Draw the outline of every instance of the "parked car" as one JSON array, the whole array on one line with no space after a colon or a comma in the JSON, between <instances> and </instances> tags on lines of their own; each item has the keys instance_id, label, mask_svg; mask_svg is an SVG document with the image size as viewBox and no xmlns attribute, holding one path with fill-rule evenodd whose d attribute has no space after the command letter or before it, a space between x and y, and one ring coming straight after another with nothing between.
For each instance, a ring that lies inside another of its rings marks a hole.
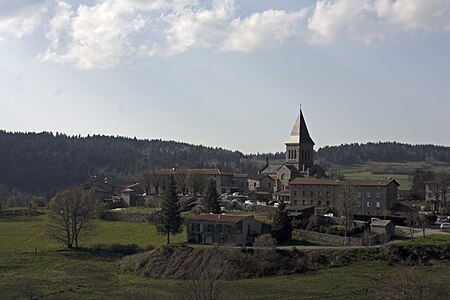
<instances>
[{"instance_id":1,"label":"parked car","mask_svg":"<svg viewBox=\"0 0 450 300\"><path fill-rule=\"evenodd\" d=\"M382 220L381 219L376 217L372 217L371 220L371 222L378 221Z\"/></svg>"},{"instance_id":2,"label":"parked car","mask_svg":"<svg viewBox=\"0 0 450 300\"><path fill-rule=\"evenodd\" d=\"M250 200L245 200L244 204L248 205L255 206L255 203Z\"/></svg>"},{"instance_id":3,"label":"parked car","mask_svg":"<svg viewBox=\"0 0 450 300\"><path fill-rule=\"evenodd\" d=\"M439 216L438 219L439 222L450 222L450 216Z\"/></svg>"},{"instance_id":4,"label":"parked car","mask_svg":"<svg viewBox=\"0 0 450 300\"><path fill-rule=\"evenodd\" d=\"M442 223L440 226L441 229L450 229L450 223Z\"/></svg>"}]
</instances>

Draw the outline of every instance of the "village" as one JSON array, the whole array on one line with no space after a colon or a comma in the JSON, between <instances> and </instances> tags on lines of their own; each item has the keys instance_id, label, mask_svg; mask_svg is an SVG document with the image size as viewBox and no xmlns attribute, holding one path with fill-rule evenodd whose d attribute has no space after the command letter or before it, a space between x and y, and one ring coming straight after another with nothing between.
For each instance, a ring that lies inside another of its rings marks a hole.
<instances>
[{"instance_id":1,"label":"village","mask_svg":"<svg viewBox=\"0 0 450 300\"><path fill-rule=\"evenodd\" d=\"M436 216L442 205L432 188L432 182L426 184L426 205L416 208L403 204L399 191L399 184L394 178L378 179L350 179L330 177L319 164L314 162L314 142L309 133L302 110L300 110L291 132L285 144L285 162L269 162L266 158L266 164L256 175L227 173L219 169L153 169L146 172L141 176L140 181L118 189L106 180L94 177L82 185L82 189L94 189L96 201L118 213L125 207L160 207L166 185L172 177L175 183L180 211L189 212L189 217L186 221L186 242L194 244L226 244L244 246L252 245L256 237L271 232L263 222L254 217L252 213L266 215L270 220L281 207L291 223L295 225L292 232L296 237L316 241L323 241L351 246L374 245L389 242L397 233L401 236L409 234L407 228L422 228L425 235L425 227L446 229L450 220L447 216ZM209 182L214 184L217 200L220 206L220 212L210 213L202 201L203 194ZM405 229L396 231L396 225Z\"/></svg>"}]
</instances>

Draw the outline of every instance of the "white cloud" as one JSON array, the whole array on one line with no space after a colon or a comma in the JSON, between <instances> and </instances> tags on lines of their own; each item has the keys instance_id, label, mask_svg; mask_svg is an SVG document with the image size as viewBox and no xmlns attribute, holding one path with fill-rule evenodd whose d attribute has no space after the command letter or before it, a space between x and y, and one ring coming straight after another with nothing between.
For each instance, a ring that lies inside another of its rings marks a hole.
<instances>
[{"instance_id":1,"label":"white cloud","mask_svg":"<svg viewBox=\"0 0 450 300\"><path fill-rule=\"evenodd\" d=\"M139 56L150 57L180 54L193 48L207 48L223 52L232 51L249 52L262 48L279 46L289 39L295 38L318 44L327 44L341 38L361 41L368 44L407 32L450 32L450 0L322 0L302 9L291 11L271 9L243 14L234 0L96 0L73 7L69 1L31 0L15 0L20 2L22 9L14 9L14 0L0 0L9 2L4 7L8 14L2 14L2 1L0 5L0 42L4 32L19 38L31 33L39 25L47 6L54 13L46 25L46 37L49 43L47 50L39 55L41 60L69 64L81 69L98 68L109 68L125 60Z\"/></svg>"},{"instance_id":2,"label":"white cloud","mask_svg":"<svg viewBox=\"0 0 450 300\"><path fill-rule=\"evenodd\" d=\"M169 23L166 30L167 54L174 54L183 52L193 46L208 47L215 47L223 40L226 33L226 28L234 17L235 8L233 0L214 0L211 8L193 7L188 6L173 12L162 18L164 22Z\"/></svg>"},{"instance_id":3,"label":"white cloud","mask_svg":"<svg viewBox=\"0 0 450 300\"><path fill-rule=\"evenodd\" d=\"M10 37L19 39L32 33L41 23L43 14L47 11L47 1L43 0L3 0L0 3L0 40Z\"/></svg>"},{"instance_id":4,"label":"white cloud","mask_svg":"<svg viewBox=\"0 0 450 300\"><path fill-rule=\"evenodd\" d=\"M46 36L49 41L49 49L39 57L45 61L52 61L72 64L81 69L98 68L106 68L116 65L130 50L130 45L128 39L133 33L137 32L145 26L145 22L140 15L134 15L132 8L124 8L119 2L112 0L107 0L93 6L80 5L76 11L73 11L70 5L65 2L60 2L55 15L50 21L49 29Z\"/></svg>"},{"instance_id":5,"label":"white cloud","mask_svg":"<svg viewBox=\"0 0 450 300\"><path fill-rule=\"evenodd\" d=\"M309 19L308 26L311 36L312 43L326 44L338 38L344 37L365 42L367 44L406 32L450 31L450 1L446 0L330 0L316 2L313 13Z\"/></svg>"},{"instance_id":6,"label":"white cloud","mask_svg":"<svg viewBox=\"0 0 450 300\"><path fill-rule=\"evenodd\" d=\"M236 19L231 22L230 29L224 42L220 50L227 51L236 51L249 52L259 48L266 47L275 46L282 43L289 38L295 36L300 20L304 18L306 14L306 10L302 10L297 12L289 12L277 10L268 10L261 13L255 13L248 17L242 20L240 18Z\"/></svg>"}]
</instances>

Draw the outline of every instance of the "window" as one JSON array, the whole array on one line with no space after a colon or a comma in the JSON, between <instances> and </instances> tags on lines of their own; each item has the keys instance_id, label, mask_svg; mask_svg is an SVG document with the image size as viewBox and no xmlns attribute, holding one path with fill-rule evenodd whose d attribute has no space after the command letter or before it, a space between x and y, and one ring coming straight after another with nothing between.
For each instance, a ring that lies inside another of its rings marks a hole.
<instances>
[{"instance_id":1,"label":"window","mask_svg":"<svg viewBox=\"0 0 450 300\"><path fill-rule=\"evenodd\" d=\"M294 196L297 196L297 192L298 191L294 190Z\"/></svg>"},{"instance_id":2,"label":"window","mask_svg":"<svg viewBox=\"0 0 450 300\"><path fill-rule=\"evenodd\" d=\"M312 191L310 191L310 196L313 196L314 194L314 192Z\"/></svg>"},{"instance_id":3,"label":"window","mask_svg":"<svg viewBox=\"0 0 450 300\"><path fill-rule=\"evenodd\" d=\"M379 199L380 197L380 193L378 191L376 194L376 198Z\"/></svg>"},{"instance_id":4,"label":"window","mask_svg":"<svg viewBox=\"0 0 450 300\"><path fill-rule=\"evenodd\" d=\"M302 191L302 196L305 196L306 194L306 192L304 191Z\"/></svg>"},{"instance_id":5,"label":"window","mask_svg":"<svg viewBox=\"0 0 450 300\"><path fill-rule=\"evenodd\" d=\"M376 202L376 207L379 208L380 208L380 202Z\"/></svg>"},{"instance_id":6,"label":"window","mask_svg":"<svg viewBox=\"0 0 450 300\"><path fill-rule=\"evenodd\" d=\"M304 200L302 200L302 205L306 205L306 201Z\"/></svg>"},{"instance_id":7,"label":"window","mask_svg":"<svg viewBox=\"0 0 450 300\"><path fill-rule=\"evenodd\" d=\"M318 191L318 196L321 197L322 196L322 192L320 191Z\"/></svg>"},{"instance_id":8,"label":"window","mask_svg":"<svg viewBox=\"0 0 450 300\"><path fill-rule=\"evenodd\" d=\"M367 207L370 208L370 202L367 202Z\"/></svg>"},{"instance_id":9,"label":"window","mask_svg":"<svg viewBox=\"0 0 450 300\"><path fill-rule=\"evenodd\" d=\"M318 206L321 206L321 201L319 199L318 203Z\"/></svg>"},{"instance_id":10,"label":"window","mask_svg":"<svg viewBox=\"0 0 450 300\"><path fill-rule=\"evenodd\" d=\"M367 192L367 198L371 198L371 193L369 192Z\"/></svg>"},{"instance_id":11,"label":"window","mask_svg":"<svg viewBox=\"0 0 450 300\"><path fill-rule=\"evenodd\" d=\"M200 224L198 223L192 223L191 226L191 231L199 232L200 230Z\"/></svg>"},{"instance_id":12,"label":"window","mask_svg":"<svg viewBox=\"0 0 450 300\"><path fill-rule=\"evenodd\" d=\"M326 206L329 206L330 205L330 201L326 201Z\"/></svg>"},{"instance_id":13,"label":"window","mask_svg":"<svg viewBox=\"0 0 450 300\"><path fill-rule=\"evenodd\" d=\"M255 183L254 181L253 186L256 187L256 182Z\"/></svg>"},{"instance_id":14,"label":"window","mask_svg":"<svg viewBox=\"0 0 450 300\"><path fill-rule=\"evenodd\" d=\"M310 200L309 203L309 205L313 205L314 201L313 203L313 200Z\"/></svg>"},{"instance_id":15,"label":"window","mask_svg":"<svg viewBox=\"0 0 450 300\"><path fill-rule=\"evenodd\" d=\"M268 188L271 188L271 184L272 183L268 182Z\"/></svg>"},{"instance_id":16,"label":"window","mask_svg":"<svg viewBox=\"0 0 450 300\"><path fill-rule=\"evenodd\" d=\"M357 197L360 198L361 198L362 194L361 196L361 192L357 192Z\"/></svg>"},{"instance_id":17,"label":"window","mask_svg":"<svg viewBox=\"0 0 450 300\"><path fill-rule=\"evenodd\" d=\"M328 190L326 193L327 198L328 196L329 198L331 194Z\"/></svg>"},{"instance_id":18,"label":"window","mask_svg":"<svg viewBox=\"0 0 450 300\"><path fill-rule=\"evenodd\" d=\"M212 224L208 224L207 227L207 232L213 232L214 230L214 225Z\"/></svg>"}]
</instances>

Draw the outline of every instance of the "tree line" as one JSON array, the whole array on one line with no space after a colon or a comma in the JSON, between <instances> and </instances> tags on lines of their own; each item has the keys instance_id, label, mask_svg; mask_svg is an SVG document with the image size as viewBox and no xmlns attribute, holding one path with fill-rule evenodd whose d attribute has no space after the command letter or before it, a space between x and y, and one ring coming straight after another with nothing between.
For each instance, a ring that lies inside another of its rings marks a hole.
<instances>
[{"instance_id":1,"label":"tree line","mask_svg":"<svg viewBox=\"0 0 450 300\"><path fill-rule=\"evenodd\" d=\"M343 144L339 146L326 146L318 150L315 159L329 163L346 165L351 164L359 164L371 161L384 162L402 162L409 161L414 162L423 161L431 163L440 162L450 163L450 147L431 145L413 145L394 142L380 142L376 143L371 143L361 144L357 143L349 144Z\"/></svg>"},{"instance_id":2,"label":"tree line","mask_svg":"<svg viewBox=\"0 0 450 300\"><path fill-rule=\"evenodd\" d=\"M241 152L171 141L147 140L115 136L94 135L82 136L69 136L64 134L47 132L33 133L7 132L0 129L0 183L6 186L10 192L43 196L49 199L59 191L71 186L79 185L92 176L105 177L117 186L128 184L132 181L139 180L145 171L157 168L218 168L226 172L256 174L265 163L266 157L270 162L284 159L284 152L245 155ZM326 167L327 163L338 164L356 164L371 161L383 161L390 162L407 161L450 162L450 147L427 145L411 145L392 142L361 144L349 144L337 146L327 146L319 149L314 158ZM5 206L6 199L0 199Z\"/></svg>"},{"instance_id":3,"label":"tree line","mask_svg":"<svg viewBox=\"0 0 450 300\"><path fill-rule=\"evenodd\" d=\"M0 130L0 183L11 189L16 189L27 193L45 196L49 198L65 188L85 182L91 176L105 177L116 185L127 184L131 181L136 180L144 170L155 168L217 168L231 172L243 171L249 173L254 173L258 170L241 152L171 141L153 140L142 140L117 136L89 135L85 137L79 136L70 136L63 134L47 132L35 133L6 132Z\"/></svg>"}]
</instances>

